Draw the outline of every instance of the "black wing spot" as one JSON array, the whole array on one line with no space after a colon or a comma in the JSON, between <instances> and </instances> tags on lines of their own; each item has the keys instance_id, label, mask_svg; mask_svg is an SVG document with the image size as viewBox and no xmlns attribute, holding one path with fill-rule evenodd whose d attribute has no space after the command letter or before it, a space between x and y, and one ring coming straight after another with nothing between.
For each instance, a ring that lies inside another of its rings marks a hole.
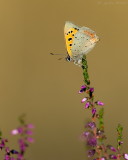
<instances>
[{"instance_id":1,"label":"black wing spot","mask_svg":"<svg viewBox=\"0 0 128 160\"><path fill-rule=\"evenodd\" d=\"M77 28L73 28L78 31L80 30Z\"/></svg>"},{"instance_id":2,"label":"black wing spot","mask_svg":"<svg viewBox=\"0 0 128 160\"><path fill-rule=\"evenodd\" d=\"M72 46L72 44L69 44L69 46Z\"/></svg>"},{"instance_id":3,"label":"black wing spot","mask_svg":"<svg viewBox=\"0 0 128 160\"><path fill-rule=\"evenodd\" d=\"M68 38L68 41L72 40L72 38Z\"/></svg>"},{"instance_id":4,"label":"black wing spot","mask_svg":"<svg viewBox=\"0 0 128 160\"><path fill-rule=\"evenodd\" d=\"M74 34L71 35L74 36Z\"/></svg>"}]
</instances>

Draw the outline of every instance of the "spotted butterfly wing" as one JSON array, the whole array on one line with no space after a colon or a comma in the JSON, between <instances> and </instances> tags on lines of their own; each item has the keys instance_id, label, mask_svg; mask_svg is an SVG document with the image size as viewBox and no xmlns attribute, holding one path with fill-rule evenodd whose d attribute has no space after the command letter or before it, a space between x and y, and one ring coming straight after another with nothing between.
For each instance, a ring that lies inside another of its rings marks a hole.
<instances>
[{"instance_id":1,"label":"spotted butterfly wing","mask_svg":"<svg viewBox=\"0 0 128 160\"><path fill-rule=\"evenodd\" d=\"M82 29L81 27L77 33L76 33L73 41L71 50L72 54L72 59L77 63L80 59L80 62L84 54L86 54L93 49L96 43L94 42L97 42L97 37L95 37L95 32L90 29L86 27L82 27Z\"/></svg>"},{"instance_id":2,"label":"spotted butterfly wing","mask_svg":"<svg viewBox=\"0 0 128 160\"><path fill-rule=\"evenodd\" d=\"M67 51L68 55L72 58L72 51L71 51L73 40L74 42L74 37L77 32L78 32L79 28L79 27L70 22L66 22L65 25L64 31L66 43Z\"/></svg>"},{"instance_id":3,"label":"spotted butterfly wing","mask_svg":"<svg viewBox=\"0 0 128 160\"><path fill-rule=\"evenodd\" d=\"M94 47L96 43L99 39L95 32L89 28L85 27L79 27L70 22L66 22L64 30L66 43L67 51L68 55L68 59L70 56L71 60L73 60L75 64L81 65L81 61L84 54L86 54L90 51L91 51L93 47Z\"/></svg>"}]
</instances>

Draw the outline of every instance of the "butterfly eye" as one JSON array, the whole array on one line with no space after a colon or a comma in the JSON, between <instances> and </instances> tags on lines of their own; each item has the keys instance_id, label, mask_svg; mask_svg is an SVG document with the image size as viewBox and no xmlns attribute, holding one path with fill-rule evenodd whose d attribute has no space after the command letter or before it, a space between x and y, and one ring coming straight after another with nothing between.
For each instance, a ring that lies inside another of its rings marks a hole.
<instances>
[{"instance_id":1,"label":"butterfly eye","mask_svg":"<svg viewBox=\"0 0 128 160\"><path fill-rule=\"evenodd\" d=\"M69 61L70 63L71 59L69 55L66 57L66 61Z\"/></svg>"}]
</instances>

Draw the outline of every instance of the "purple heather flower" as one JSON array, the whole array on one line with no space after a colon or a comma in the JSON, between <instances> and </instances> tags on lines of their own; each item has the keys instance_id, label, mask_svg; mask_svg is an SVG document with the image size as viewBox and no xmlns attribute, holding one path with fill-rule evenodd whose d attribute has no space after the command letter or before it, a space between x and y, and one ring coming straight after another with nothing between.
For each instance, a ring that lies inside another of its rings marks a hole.
<instances>
[{"instance_id":1,"label":"purple heather flower","mask_svg":"<svg viewBox=\"0 0 128 160\"><path fill-rule=\"evenodd\" d=\"M6 147L5 150L7 154L11 152L10 151L9 147Z\"/></svg>"},{"instance_id":2,"label":"purple heather flower","mask_svg":"<svg viewBox=\"0 0 128 160\"><path fill-rule=\"evenodd\" d=\"M97 145L97 139L94 137L89 137L87 140L87 145L94 147Z\"/></svg>"},{"instance_id":3,"label":"purple heather flower","mask_svg":"<svg viewBox=\"0 0 128 160\"><path fill-rule=\"evenodd\" d=\"M84 85L82 86L81 87L81 88L79 92L80 93L82 93L86 91L86 86Z\"/></svg>"},{"instance_id":4,"label":"purple heather flower","mask_svg":"<svg viewBox=\"0 0 128 160\"><path fill-rule=\"evenodd\" d=\"M103 106L105 104L103 102L99 101L97 101L96 104L100 106Z\"/></svg>"},{"instance_id":5,"label":"purple heather flower","mask_svg":"<svg viewBox=\"0 0 128 160\"><path fill-rule=\"evenodd\" d=\"M82 135L87 138L90 134L90 132L85 131L85 133L84 131Z\"/></svg>"},{"instance_id":6,"label":"purple heather flower","mask_svg":"<svg viewBox=\"0 0 128 160\"><path fill-rule=\"evenodd\" d=\"M19 133L18 130L19 129L15 129L11 131L12 136L13 135L17 135Z\"/></svg>"},{"instance_id":7,"label":"purple heather flower","mask_svg":"<svg viewBox=\"0 0 128 160\"><path fill-rule=\"evenodd\" d=\"M0 145L0 149L2 150L5 146L5 142L9 142L8 141L7 139L2 139Z\"/></svg>"},{"instance_id":8,"label":"purple heather flower","mask_svg":"<svg viewBox=\"0 0 128 160\"><path fill-rule=\"evenodd\" d=\"M87 128L88 127L92 129L96 127L96 126L95 122L90 122L88 123L87 123L85 127Z\"/></svg>"},{"instance_id":9,"label":"purple heather flower","mask_svg":"<svg viewBox=\"0 0 128 160\"><path fill-rule=\"evenodd\" d=\"M26 148L30 145L28 144L34 142L33 138L32 138L28 136L33 134L34 133L30 130L34 128L35 127L31 124L26 124L24 120L21 119L21 126L17 128L12 130L11 133L13 135L21 134L20 135L21 138L18 140L19 148L19 152L13 149L11 150L9 150L9 148L5 146L5 142L7 142L7 140L5 139L3 140L2 138L0 142L0 146L1 150L3 148L5 148L5 153L6 151L5 159L3 160L25 160L24 157L24 152L26 152ZM17 154L16 158L10 157L15 154L16 154Z\"/></svg>"},{"instance_id":10,"label":"purple heather flower","mask_svg":"<svg viewBox=\"0 0 128 160\"><path fill-rule=\"evenodd\" d=\"M94 88L90 88L89 90L89 94L91 98L93 94L92 93L94 92Z\"/></svg>"},{"instance_id":11,"label":"purple heather flower","mask_svg":"<svg viewBox=\"0 0 128 160\"><path fill-rule=\"evenodd\" d=\"M81 102L82 103L83 103L88 99L86 97L82 99Z\"/></svg>"},{"instance_id":12,"label":"purple heather flower","mask_svg":"<svg viewBox=\"0 0 128 160\"><path fill-rule=\"evenodd\" d=\"M88 157L90 157L94 156L95 152L96 152L95 149L91 149L93 150L89 150L88 153Z\"/></svg>"},{"instance_id":13,"label":"purple heather flower","mask_svg":"<svg viewBox=\"0 0 128 160\"><path fill-rule=\"evenodd\" d=\"M90 88L89 91L93 93L94 92L94 88Z\"/></svg>"},{"instance_id":14,"label":"purple heather flower","mask_svg":"<svg viewBox=\"0 0 128 160\"><path fill-rule=\"evenodd\" d=\"M5 143L1 143L0 146L1 151L5 146Z\"/></svg>"},{"instance_id":15,"label":"purple heather flower","mask_svg":"<svg viewBox=\"0 0 128 160\"><path fill-rule=\"evenodd\" d=\"M18 133L21 134L22 134L24 130L23 127L19 127L18 129Z\"/></svg>"},{"instance_id":16,"label":"purple heather flower","mask_svg":"<svg viewBox=\"0 0 128 160\"><path fill-rule=\"evenodd\" d=\"M26 133L28 135L32 135L34 133L30 130L27 130Z\"/></svg>"},{"instance_id":17,"label":"purple heather flower","mask_svg":"<svg viewBox=\"0 0 128 160\"><path fill-rule=\"evenodd\" d=\"M111 151L116 152L116 150L113 146L109 145L107 145L107 149L108 147Z\"/></svg>"},{"instance_id":18,"label":"purple heather flower","mask_svg":"<svg viewBox=\"0 0 128 160\"><path fill-rule=\"evenodd\" d=\"M81 89L86 89L86 87L87 86L83 85L82 84Z\"/></svg>"},{"instance_id":19,"label":"purple heather flower","mask_svg":"<svg viewBox=\"0 0 128 160\"><path fill-rule=\"evenodd\" d=\"M93 116L96 112L96 108L93 108L92 111Z\"/></svg>"},{"instance_id":20,"label":"purple heather flower","mask_svg":"<svg viewBox=\"0 0 128 160\"><path fill-rule=\"evenodd\" d=\"M11 156L10 158L10 155L5 155L5 159L3 160L10 160Z\"/></svg>"},{"instance_id":21,"label":"purple heather flower","mask_svg":"<svg viewBox=\"0 0 128 160\"><path fill-rule=\"evenodd\" d=\"M87 141L87 139L90 134L90 132L86 131L84 132L80 135L80 140L85 141L83 142Z\"/></svg>"},{"instance_id":22,"label":"purple heather flower","mask_svg":"<svg viewBox=\"0 0 128 160\"><path fill-rule=\"evenodd\" d=\"M124 155L124 159L127 160L128 160L128 154L125 153Z\"/></svg>"},{"instance_id":23,"label":"purple heather flower","mask_svg":"<svg viewBox=\"0 0 128 160\"><path fill-rule=\"evenodd\" d=\"M112 159L117 159L117 156L115 155L109 155L109 158Z\"/></svg>"},{"instance_id":24,"label":"purple heather flower","mask_svg":"<svg viewBox=\"0 0 128 160\"><path fill-rule=\"evenodd\" d=\"M90 104L90 102L88 102L86 103L84 108L86 109L89 108Z\"/></svg>"},{"instance_id":25,"label":"purple heather flower","mask_svg":"<svg viewBox=\"0 0 128 160\"><path fill-rule=\"evenodd\" d=\"M92 160L106 160L106 158L102 157L103 158L97 158Z\"/></svg>"},{"instance_id":26,"label":"purple heather flower","mask_svg":"<svg viewBox=\"0 0 128 160\"><path fill-rule=\"evenodd\" d=\"M24 158L22 154L18 154L17 160L23 160Z\"/></svg>"},{"instance_id":27,"label":"purple heather flower","mask_svg":"<svg viewBox=\"0 0 128 160\"><path fill-rule=\"evenodd\" d=\"M29 124L28 123L27 128L32 129L34 128L34 125L33 124Z\"/></svg>"},{"instance_id":28,"label":"purple heather flower","mask_svg":"<svg viewBox=\"0 0 128 160\"><path fill-rule=\"evenodd\" d=\"M12 130L11 133L13 135L22 134L24 130L23 131L23 127L19 127L19 128Z\"/></svg>"},{"instance_id":29,"label":"purple heather flower","mask_svg":"<svg viewBox=\"0 0 128 160\"><path fill-rule=\"evenodd\" d=\"M23 139L19 139L19 143L20 149L23 153L25 151L26 147L25 141Z\"/></svg>"},{"instance_id":30,"label":"purple heather flower","mask_svg":"<svg viewBox=\"0 0 128 160\"><path fill-rule=\"evenodd\" d=\"M31 143L35 142L34 141L34 139L30 137L27 137L27 141Z\"/></svg>"}]
</instances>

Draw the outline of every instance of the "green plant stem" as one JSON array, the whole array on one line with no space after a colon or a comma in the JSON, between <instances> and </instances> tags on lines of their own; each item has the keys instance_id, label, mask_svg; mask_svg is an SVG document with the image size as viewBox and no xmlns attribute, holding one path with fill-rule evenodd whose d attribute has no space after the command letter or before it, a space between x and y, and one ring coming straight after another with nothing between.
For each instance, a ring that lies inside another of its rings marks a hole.
<instances>
[{"instance_id":1,"label":"green plant stem","mask_svg":"<svg viewBox=\"0 0 128 160\"><path fill-rule=\"evenodd\" d=\"M93 101L94 99L94 94L91 95L93 96L90 96L89 91L91 87L90 88L90 83L88 71L88 68L86 56L84 55L82 59L82 66L81 66L83 70L84 82L87 88L87 92L86 92L89 96L89 100L88 100L91 104L91 109L95 108L95 105ZM93 131L93 133L98 142L98 144L99 144L101 145L97 145L96 148L97 155L98 155L100 159L101 156L105 156L106 158L107 159L108 159L108 155L106 149L105 145L104 147L103 139L99 139L97 136L96 131L97 133L97 128L94 128ZM100 116L99 121L99 129L101 129L101 131L104 131L103 120L103 109L101 109L99 113ZM92 122L96 123L97 117L96 113L93 117L92 115ZM102 153L100 149L100 148L102 148Z\"/></svg>"},{"instance_id":2,"label":"green plant stem","mask_svg":"<svg viewBox=\"0 0 128 160\"><path fill-rule=\"evenodd\" d=\"M86 55L84 55L82 59L82 67L83 71L84 81L86 85L90 85L90 83L88 71L88 67L86 57Z\"/></svg>"}]
</instances>

